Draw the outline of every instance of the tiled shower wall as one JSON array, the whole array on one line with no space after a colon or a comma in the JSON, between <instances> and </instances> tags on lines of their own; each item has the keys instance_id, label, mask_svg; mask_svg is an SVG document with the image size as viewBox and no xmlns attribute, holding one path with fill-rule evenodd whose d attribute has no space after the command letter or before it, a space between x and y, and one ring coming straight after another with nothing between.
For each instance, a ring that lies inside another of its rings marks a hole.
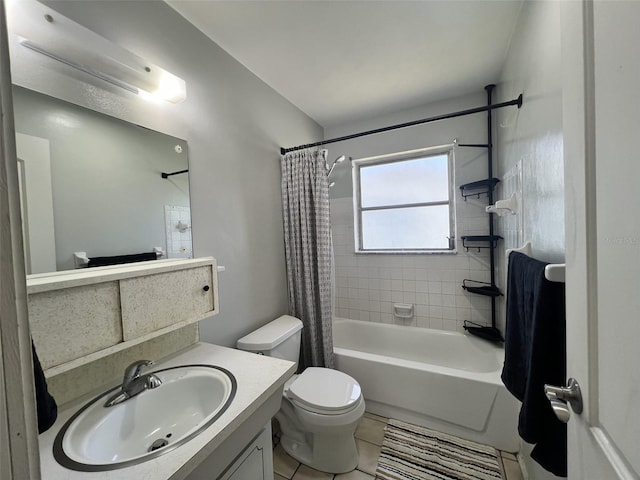
<instances>
[{"instance_id":1,"label":"tiled shower wall","mask_svg":"<svg viewBox=\"0 0 640 480\"><path fill-rule=\"evenodd\" d=\"M482 235L487 233L488 218L484 210L486 198L462 200L456 190L457 234L458 254L429 254L415 255L393 254L355 254L353 210L353 201L351 197L335 198L331 200L331 211L335 269L335 289L334 310L337 317L463 332L464 319L485 325L491 323L490 298L467 293L461 286L464 278L489 282L489 256L487 250L470 249L467 253L461 246L460 235ZM393 303L414 304L414 316L410 319L397 318L393 314Z\"/></svg>"},{"instance_id":2,"label":"tiled shower wall","mask_svg":"<svg viewBox=\"0 0 640 480\"><path fill-rule=\"evenodd\" d=\"M399 254L355 254L351 165L347 161L337 165L330 179L336 183L330 191L335 260L335 314L340 317L421 327L461 331L464 319L487 325L491 322L490 298L467 293L461 287L463 279L468 278L480 281L489 281L489 256L487 250L466 252L462 247L460 237L464 235L488 235L487 197L462 199L457 186L486 178L487 172L486 149L457 147L454 150L454 195L457 229L456 235L457 253L409 255ZM341 154L356 159L452 143L457 138L460 144L483 144L486 138L486 116L470 115L370 136L352 139L330 145L329 162ZM480 87L477 93L325 129L325 137L332 138L450 112L454 112L485 104L486 93ZM408 320L393 317L393 303L414 304L414 316Z\"/></svg>"}]
</instances>

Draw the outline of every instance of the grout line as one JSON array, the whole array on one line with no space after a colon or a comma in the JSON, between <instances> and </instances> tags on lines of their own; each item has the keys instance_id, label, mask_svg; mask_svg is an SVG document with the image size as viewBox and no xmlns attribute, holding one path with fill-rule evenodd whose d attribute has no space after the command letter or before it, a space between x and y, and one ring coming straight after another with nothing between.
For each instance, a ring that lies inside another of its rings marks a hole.
<instances>
[{"instance_id":1,"label":"grout line","mask_svg":"<svg viewBox=\"0 0 640 480\"><path fill-rule=\"evenodd\" d=\"M302 463L300 462L298 462L298 465L294 471L292 475L290 480L293 479L298 471L302 465Z\"/></svg>"}]
</instances>

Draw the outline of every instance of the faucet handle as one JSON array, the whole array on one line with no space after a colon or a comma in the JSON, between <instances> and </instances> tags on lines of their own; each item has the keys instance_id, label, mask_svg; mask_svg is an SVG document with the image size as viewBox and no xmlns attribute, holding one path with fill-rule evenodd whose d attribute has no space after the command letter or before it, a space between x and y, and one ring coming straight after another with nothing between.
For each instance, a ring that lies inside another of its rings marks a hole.
<instances>
[{"instance_id":1,"label":"faucet handle","mask_svg":"<svg viewBox=\"0 0 640 480\"><path fill-rule=\"evenodd\" d=\"M123 384L128 382L138 377L140 373L143 368L148 367L154 364L154 362L150 360L138 360L129 365L125 370Z\"/></svg>"}]
</instances>

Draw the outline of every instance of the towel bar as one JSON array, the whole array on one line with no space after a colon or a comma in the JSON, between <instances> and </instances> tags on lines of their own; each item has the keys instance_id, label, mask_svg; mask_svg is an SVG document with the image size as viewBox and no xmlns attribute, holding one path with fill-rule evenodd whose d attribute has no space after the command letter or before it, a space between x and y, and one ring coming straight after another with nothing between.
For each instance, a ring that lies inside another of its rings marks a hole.
<instances>
[{"instance_id":1,"label":"towel bar","mask_svg":"<svg viewBox=\"0 0 640 480\"><path fill-rule=\"evenodd\" d=\"M555 282L565 282L565 272L566 264L550 264L545 267L545 278L550 281ZM511 252L519 252L531 257L531 242L527 241L521 248L506 249L506 257L508 258Z\"/></svg>"},{"instance_id":2,"label":"towel bar","mask_svg":"<svg viewBox=\"0 0 640 480\"><path fill-rule=\"evenodd\" d=\"M545 267L545 278L550 281L555 282L565 282L565 270L566 264L550 264Z\"/></svg>"}]
</instances>

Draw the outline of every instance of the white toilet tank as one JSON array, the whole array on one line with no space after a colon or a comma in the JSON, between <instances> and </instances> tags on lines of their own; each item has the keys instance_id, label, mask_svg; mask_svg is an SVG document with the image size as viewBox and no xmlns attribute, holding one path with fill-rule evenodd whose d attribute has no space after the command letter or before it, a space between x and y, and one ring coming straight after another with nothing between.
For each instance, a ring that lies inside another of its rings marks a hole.
<instances>
[{"instance_id":1,"label":"white toilet tank","mask_svg":"<svg viewBox=\"0 0 640 480\"><path fill-rule=\"evenodd\" d=\"M301 332L303 325L300 319L287 315L283 315L258 329L241 338L237 342L237 348L243 350L273 357L288 360L297 363L299 358L301 339Z\"/></svg>"}]
</instances>

